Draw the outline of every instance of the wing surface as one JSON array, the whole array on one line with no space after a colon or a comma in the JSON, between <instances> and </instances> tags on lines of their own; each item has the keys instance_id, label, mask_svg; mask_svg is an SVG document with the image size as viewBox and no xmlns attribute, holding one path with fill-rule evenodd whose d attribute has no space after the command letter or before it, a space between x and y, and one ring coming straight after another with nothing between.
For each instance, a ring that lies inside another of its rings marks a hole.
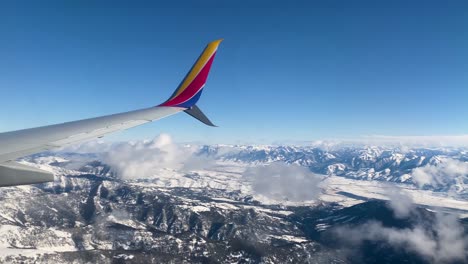
<instances>
[{"instance_id":1,"label":"wing surface","mask_svg":"<svg viewBox=\"0 0 468 264\"><path fill-rule=\"evenodd\" d=\"M220 40L209 43L181 83L167 101L157 106L133 111L65 123L10 132L0 133L0 186L6 186L35 183L54 180L47 172L33 168L29 168L25 165L14 162L17 158L44 151L65 146L82 141L101 137L107 134L145 124L181 112L185 112L207 125L214 126L195 104L198 100L204 87L219 44ZM33 179L36 173L38 178Z\"/></svg>"}]
</instances>

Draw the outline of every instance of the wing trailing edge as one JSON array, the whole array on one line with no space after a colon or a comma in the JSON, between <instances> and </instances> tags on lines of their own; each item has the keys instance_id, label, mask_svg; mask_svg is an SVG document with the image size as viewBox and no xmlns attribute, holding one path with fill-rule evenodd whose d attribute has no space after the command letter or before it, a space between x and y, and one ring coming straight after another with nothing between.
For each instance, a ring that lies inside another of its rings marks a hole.
<instances>
[{"instance_id":1,"label":"wing trailing edge","mask_svg":"<svg viewBox=\"0 0 468 264\"><path fill-rule=\"evenodd\" d=\"M201 122L209 126L216 127L205 115L196 105L195 105L190 108L183 111L185 112L191 116L195 118Z\"/></svg>"},{"instance_id":2,"label":"wing trailing edge","mask_svg":"<svg viewBox=\"0 0 468 264\"><path fill-rule=\"evenodd\" d=\"M0 185L1 187L41 183L50 182L54 180L54 175L48 171L40 170L40 169L15 162L8 162L0 165Z\"/></svg>"}]
</instances>

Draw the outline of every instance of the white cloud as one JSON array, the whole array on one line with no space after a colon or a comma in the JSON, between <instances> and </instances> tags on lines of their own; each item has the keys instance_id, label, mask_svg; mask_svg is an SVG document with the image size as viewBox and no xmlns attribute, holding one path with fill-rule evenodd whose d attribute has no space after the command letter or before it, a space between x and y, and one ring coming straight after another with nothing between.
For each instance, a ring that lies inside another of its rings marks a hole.
<instances>
[{"instance_id":1,"label":"white cloud","mask_svg":"<svg viewBox=\"0 0 468 264\"><path fill-rule=\"evenodd\" d=\"M82 143L66 146L57 150L59 152L81 153L101 153L110 150L113 144L112 143L101 140L94 140L90 141L87 141Z\"/></svg>"},{"instance_id":2,"label":"white cloud","mask_svg":"<svg viewBox=\"0 0 468 264\"><path fill-rule=\"evenodd\" d=\"M205 157L198 157L195 153L199 147L186 146L174 143L170 135L166 134L162 134L151 140L110 143L99 141L93 141L66 148L64 151L70 151L78 153L96 153L102 161L111 167L111 169L124 179L133 179L157 177L158 172L167 169L172 169L182 171L186 171L202 169L213 166L214 161Z\"/></svg>"},{"instance_id":3,"label":"white cloud","mask_svg":"<svg viewBox=\"0 0 468 264\"><path fill-rule=\"evenodd\" d=\"M407 251L416 253L433 263L443 263L453 261L462 261L467 259L466 250L468 250L468 241L464 234L463 228L454 215L436 214L435 223L431 226L421 224L411 228L406 228L402 229L387 227L378 222L369 222L353 228L338 228L335 232L343 239L355 246L366 240L379 241L384 241L395 247L408 250Z\"/></svg>"},{"instance_id":4,"label":"white cloud","mask_svg":"<svg viewBox=\"0 0 468 264\"><path fill-rule=\"evenodd\" d=\"M376 135L369 135L353 138L344 138L326 139L313 141L310 143L314 146L327 149L332 148L339 148L343 146L366 145L370 145L394 147L406 148L409 147L468 147L468 135L426 136L398 136Z\"/></svg>"},{"instance_id":5,"label":"white cloud","mask_svg":"<svg viewBox=\"0 0 468 264\"><path fill-rule=\"evenodd\" d=\"M413 178L413 181L418 187L431 186L436 188L441 187L445 187L451 185L455 181L462 181L467 178L468 174L468 163L453 159L447 158L442 159L440 163L435 165L427 165L423 167L419 167L414 169L411 174Z\"/></svg>"},{"instance_id":6,"label":"white cloud","mask_svg":"<svg viewBox=\"0 0 468 264\"><path fill-rule=\"evenodd\" d=\"M307 168L294 164L289 165L284 163L274 163L267 165L263 165L255 167L249 168L244 172L243 176L247 178L252 183L252 189L255 194L259 194L274 200L283 201L304 201L313 200L317 198L321 191L320 184L320 178L308 170Z\"/></svg>"},{"instance_id":7,"label":"white cloud","mask_svg":"<svg viewBox=\"0 0 468 264\"><path fill-rule=\"evenodd\" d=\"M389 205L397 218L405 218L413 215L419 222L411 228L396 228L384 226L380 222L372 221L356 226L346 226L335 229L334 233L354 250L364 241L380 241L389 243L393 247L418 254L429 262L434 263L444 263L456 261L466 261L468 249L468 238L457 216L440 213L436 213L434 219L429 219L418 211L409 196L401 190L392 189L387 192L388 199L390 197Z\"/></svg>"},{"instance_id":8,"label":"white cloud","mask_svg":"<svg viewBox=\"0 0 468 264\"><path fill-rule=\"evenodd\" d=\"M468 135L456 135L448 136L450 135L442 136L397 136L375 135L363 137L364 141L379 143L383 145L402 145L415 147L435 147L454 146L452 147L461 146L468 146Z\"/></svg>"},{"instance_id":9,"label":"white cloud","mask_svg":"<svg viewBox=\"0 0 468 264\"><path fill-rule=\"evenodd\" d=\"M414 205L413 200L409 194L405 192L401 189L392 185L389 186L389 187L385 189L385 193L389 200L389 205L393 211L396 218L405 218L409 216L414 208Z\"/></svg>"}]
</instances>

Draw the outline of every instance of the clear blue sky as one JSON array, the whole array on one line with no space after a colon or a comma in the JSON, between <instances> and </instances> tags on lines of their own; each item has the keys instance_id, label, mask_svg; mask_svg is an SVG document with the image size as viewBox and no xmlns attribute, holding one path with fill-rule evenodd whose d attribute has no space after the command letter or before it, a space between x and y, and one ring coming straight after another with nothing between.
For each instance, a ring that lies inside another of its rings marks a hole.
<instances>
[{"instance_id":1,"label":"clear blue sky","mask_svg":"<svg viewBox=\"0 0 468 264\"><path fill-rule=\"evenodd\" d=\"M220 128L206 127L183 114L115 135L112 139L149 138L165 131L180 141L232 142L253 142L266 143L282 140L308 140L377 134L382 135L451 135L468 134L468 1L171 1L171 6L150 1L4 1L0 5L0 90L2 94L0 117L0 130L4 131L68 121L135 109L159 104L171 94L208 41L224 37L199 105Z\"/></svg>"}]
</instances>

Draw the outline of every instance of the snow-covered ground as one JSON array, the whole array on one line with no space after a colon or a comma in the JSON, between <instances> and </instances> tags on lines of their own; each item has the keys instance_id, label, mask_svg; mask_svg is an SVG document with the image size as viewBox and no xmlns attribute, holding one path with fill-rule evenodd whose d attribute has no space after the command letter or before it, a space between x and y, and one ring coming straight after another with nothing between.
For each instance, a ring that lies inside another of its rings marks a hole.
<instances>
[{"instance_id":1,"label":"snow-covered ground","mask_svg":"<svg viewBox=\"0 0 468 264\"><path fill-rule=\"evenodd\" d=\"M331 176L321 175L324 179L321 186L323 190L318 200L293 201L284 201L272 200L262 195L257 195L253 191L249 182L243 175L245 168L245 164L226 162L221 162L210 170L201 170L193 172L196 177L189 177L183 173L172 171L163 171L157 175L157 178L149 184L136 182L131 184L147 187L172 188L176 187L197 188L206 188L223 189L229 191L239 191L246 195L251 195L257 200L265 204L302 205L313 205L320 201L329 202L335 202L345 206L351 206L369 199L379 199L388 200L388 194L389 190L397 188L408 194L416 204L435 207L442 207L464 211L468 214L468 201L459 199L447 193L420 189L410 184L406 184L391 182L361 180L336 176Z\"/></svg>"},{"instance_id":2,"label":"snow-covered ground","mask_svg":"<svg viewBox=\"0 0 468 264\"><path fill-rule=\"evenodd\" d=\"M416 204L434 207L439 207L458 210L465 211L464 215L468 215L468 201L464 200L460 200L450 196L449 194L441 192L436 192L429 190L422 190L408 184L403 184L372 181L358 180L334 176L330 176L325 181L326 188L320 198L321 200L329 202L336 202L346 206L353 205L362 202L366 199L376 199L389 200L388 195L389 191L398 188L405 192Z\"/></svg>"},{"instance_id":3,"label":"snow-covered ground","mask_svg":"<svg viewBox=\"0 0 468 264\"><path fill-rule=\"evenodd\" d=\"M252 151L275 151L276 158L267 157L264 161L254 160L249 161L231 158L216 159L202 166L187 168L179 164L175 166L150 166L150 173L142 177L123 177L113 174L111 167L94 156L79 157L52 153L24 159L22 163L52 172L56 177L55 182L42 185L38 188L33 186L21 186L0 189L0 223L0 261L5 261L10 256L24 256L33 261L47 254L78 251L77 240L81 250L111 250L116 248L131 249L130 245L124 242L114 243L108 233L99 233L99 229L111 226L131 231L142 244L168 244L167 237L155 238L148 229L166 232L177 232L186 228L186 222L169 230L171 214L178 214L180 222L193 216L209 215L226 217L232 214L246 214L250 211L268 224L275 223L286 226L291 224L284 219L294 214L295 207L308 207L331 202L347 207L373 199L387 200L391 191L397 189L405 193L414 203L430 208L441 208L446 212L454 212L463 217L468 217L468 203L460 193L426 188L422 189L411 183L411 175L407 174L401 176L399 181L388 181L381 177L353 177L349 166L364 167L356 171L364 171L369 175L390 175L389 169L383 169L379 172L367 167L380 162L376 157L385 152L377 148L359 152L361 165L356 165L354 160L345 165L340 163L325 166L324 174L313 173L305 166L335 159L340 153L320 153L316 160L312 159L302 162L281 162L285 153L266 147L256 147ZM135 217L142 212L135 210L129 213L128 208L142 203L146 196L157 198L162 223L156 227L157 219L152 215L142 220ZM272 228L268 227L272 234L261 236L263 242L276 239L305 244L308 240L294 229ZM421 165L419 157L409 158L397 153L389 153L388 158L394 171L400 171L400 165L405 159L409 162L417 161L415 166ZM211 228L200 223L198 235L207 236ZM441 159L434 158L426 166L436 166ZM278 162L282 163L271 170L261 168ZM186 243L172 237L170 241L180 246ZM91 210L90 219L86 220L86 210ZM295 153L299 149L287 148L288 152ZM459 162L450 164L464 167L464 163ZM280 174L291 174L298 177L284 177ZM228 228L222 233L219 237L230 233ZM298 197L295 193L307 194ZM71 213L64 218L64 212ZM316 228L327 229L325 225ZM334 172L345 173L338 176ZM462 174L458 177L462 179L466 175ZM114 193L109 199L108 193ZM463 181L458 186L465 186Z\"/></svg>"},{"instance_id":4,"label":"snow-covered ground","mask_svg":"<svg viewBox=\"0 0 468 264\"><path fill-rule=\"evenodd\" d=\"M356 179L338 176L320 175L323 179L321 186L322 192L317 200L290 201L272 200L264 195L256 194L253 190L248 178L243 175L246 169L253 165L240 162L226 161L217 161L216 164L204 169L185 171L163 168L159 169L153 176L142 181L137 179L131 179L128 184L146 188L156 188L160 190L176 188L209 189L232 191L238 191L244 195L252 195L254 199L266 204L279 204L296 206L303 205L313 205L321 201L326 202L335 202L344 206L354 205L370 199L379 199L388 200L388 191L395 188L403 190L415 203L426 206L448 208L463 211L462 216L468 215L468 202L446 192L419 189L411 184ZM58 175L78 175L82 173L77 171L49 165L53 162L67 162L62 157L42 157L33 163L25 162L29 165L33 165ZM208 210L201 207L197 210ZM29 187L17 187L27 189Z\"/></svg>"}]
</instances>

